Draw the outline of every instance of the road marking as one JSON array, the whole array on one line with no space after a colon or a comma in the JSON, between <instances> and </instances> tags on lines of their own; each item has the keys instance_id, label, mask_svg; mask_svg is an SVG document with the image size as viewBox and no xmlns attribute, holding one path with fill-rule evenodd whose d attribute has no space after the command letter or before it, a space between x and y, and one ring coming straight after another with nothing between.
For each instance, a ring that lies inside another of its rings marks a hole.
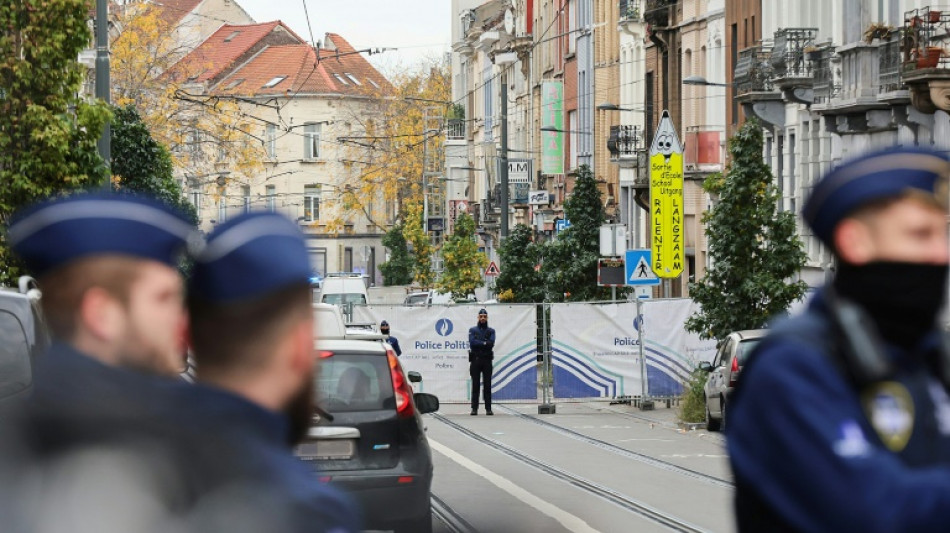
<instances>
[{"instance_id":1,"label":"road marking","mask_svg":"<svg viewBox=\"0 0 950 533\"><path fill-rule=\"evenodd\" d=\"M673 439L653 438L633 438L629 439L622 439L615 442L639 442L648 441L669 442L673 442Z\"/></svg>"},{"instance_id":2,"label":"road marking","mask_svg":"<svg viewBox=\"0 0 950 533\"><path fill-rule=\"evenodd\" d=\"M501 489L540 512L550 517L558 522L569 531L588 533L600 533L580 518L561 509L545 501L507 479L481 466L443 445L429 438L429 444L433 449Z\"/></svg>"}]
</instances>

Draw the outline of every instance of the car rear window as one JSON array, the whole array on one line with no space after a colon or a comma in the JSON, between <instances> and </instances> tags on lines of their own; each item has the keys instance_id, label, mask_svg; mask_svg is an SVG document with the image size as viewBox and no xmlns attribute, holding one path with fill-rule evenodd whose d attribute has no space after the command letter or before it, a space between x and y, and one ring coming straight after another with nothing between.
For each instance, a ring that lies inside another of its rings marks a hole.
<instances>
[{"instance_id":1,"label":"car rear window","mask_svg":"<svg viewBox=\"0 0 950 533\"><path fill-rule=\"evenodd\" d=\"M760 341L762 339L756 338L754 339L747 339L743 340L739 343L738 350L738 359L740 365L744 365L749 355Z\"/></svg>"},{"instance_id":2,"label":"car rear window","mask_svg":"<svg viewBox=\"0 0 950 533\"><path fill-rule=\"evenodd\" d=\"M11 396L24 390L32 384L32 374L30 350L26 332L17 317L8 312L0 311L0 398Z\"/></svg>"},{"instance_id":3,"label":"car rear window","mask_svg":"<svg viewBox=\"0 0 950 533\"><path fill-rule=\"evenodd\" d=\"M366 354L338 353L322 359L315 382L317 404L330 413L391 409L395 409L395 400L387 356L380 354Z\"/></svg>"}]
</instances>

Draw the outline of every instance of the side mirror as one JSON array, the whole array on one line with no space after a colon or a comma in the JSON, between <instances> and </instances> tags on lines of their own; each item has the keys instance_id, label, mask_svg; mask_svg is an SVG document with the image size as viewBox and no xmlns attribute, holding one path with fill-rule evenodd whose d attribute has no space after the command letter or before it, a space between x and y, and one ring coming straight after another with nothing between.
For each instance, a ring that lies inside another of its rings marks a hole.
<instances>
[{"instance_id":1,"label":"side mirror","mask_svg":"<svg viewBox=\"0 0 950 533\"><path fill-rule=\"evenodd\" d=\"M699 369L705 372L710 372L714 369L713 368L710 362L706 361L703 361L699 363L698 368Z\"/></svg>"},{"instance_id":2,"label":"side mirror","mask_svg":"<svg viewBox=\"0 0 950 533\"><path fill-rule=\"evenodd\" d=\"M408 380L413 383L418 383L422 381L422 374L416 371L409 371L407 374Z\"/></svg>"},{"instance_id":3,"label":"side mirror","mask_svg":"<svg viewBox=\"0 0 950 533\"><path fill-rule=\"evenodd\" d=\"M424 414L438 411L440 404L438 399L435 395L424 393L414 393L414 400L417 408L421 414Z\"/></svg>"}]
</instances>

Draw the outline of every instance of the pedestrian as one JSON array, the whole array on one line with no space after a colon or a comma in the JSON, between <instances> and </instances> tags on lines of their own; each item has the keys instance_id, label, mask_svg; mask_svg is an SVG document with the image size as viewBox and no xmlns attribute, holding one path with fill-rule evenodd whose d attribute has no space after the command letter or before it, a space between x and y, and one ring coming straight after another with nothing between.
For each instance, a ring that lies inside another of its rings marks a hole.
<instances>
[{"instance_id":1,"label":"pedestrian","mask_svg":"<svg viewBox=\"0 0 950 533\"><path fill-rule=\"evenodd\" d=\"M178 270L181 255L197 232L178 212L151 200L124 195L80 194L42 202L13 216L5 240L36 279L42 291L41 308L53 340L48 352L37 358L33 394L12 430L0 432L9 453L2 454L8 467L17 471L23 486L38 488L15 495L32 501L21 501L22 520L34 527L75 530L80 523L97 531L123 531L128 524L116 512L145 527L145 516L138 516L135 495L124 487L137 484L139 472L135 468L120 470L124 464L111 450L148 440L149 431L160 433L153 424L157 413L170 408L167 389L180 367L184 327L183 282ZM111 505L81 509L80 501L95 501L98 496ZM151 462L159 469L166 458L154 455ZM60 509L53 515L42 514L50 508ZM118 468L106 475L107 463Z\"/></svg>"},{"instance_id":2,"label":"pedestrian","mask_svg":"<svg viewBox=\"0 0 950 533\"><path fill-rule=\"evenodd\" d=\"M195 444L198 494L189 522L195 530L300 532L307 531L331 531L339 533L359 530L359 515L350 499L319 479L317 473L294 457L292 447L304 438L314 416L314 322L310 293L310 261L304 237L295 223L275 213L248 213L218 226L208 237L207 247L197 258L188 286L188 310L191 321L191 338L198 378L189 402L194 408L184 417L206 437Z\"/></svg>"},{"instance_id":3,"label":"pedestrian","mask_svg":"<svg viewBox=\"0 0 950 533\"><path fill-rule=\"evenodd\" d=\"M493 349L496 339L496 334L494 329L488 326L488 312L483 308L478 311L478 324L469 329L469 346L470 374L472 382L471 408L471 415L476 417L479 403L479 389L483 386L484 396L484 401L487 415L492 416L491 401L491 381L493 369L492 362L494 355Z\"/></svg>"},{"instance_id":4,"label":"pedestrian","mask_svg":"<svg viewBox=\"0 0 950 533\"><path fill-rule=\"evenodd\" d=\"M837 263L833 280L817 292L802 315L778 323L752 353L732 398L727 443L736 485L735 502L739 531L945 531L950 497L950 358L937 323L947 290L948 250L947 204L950 163L943 154L920 149L901 148L875 152L843 164L818 181L803 208L803 218L818 239L832 252Z\"/></svg>"},{"instance_id":5,"label":"pedestrian","mask_svg":"<svg viewBox=\"0 0 950 533\"><path fill-rule=\"evenodd\" d=\"M390 334L390 327L387 321L383 320L380 324L380 330L382 334L387 336L387 342L391 345L397 356L400 356L402 352L399 344L398 339Z\"/></svg>"}]
</instances>

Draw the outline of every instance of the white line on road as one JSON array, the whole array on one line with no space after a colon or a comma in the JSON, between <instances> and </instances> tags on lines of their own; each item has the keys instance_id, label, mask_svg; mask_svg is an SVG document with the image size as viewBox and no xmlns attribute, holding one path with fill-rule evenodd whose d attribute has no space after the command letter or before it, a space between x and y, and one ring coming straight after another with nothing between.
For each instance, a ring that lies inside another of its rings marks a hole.
<instances>
[{"instance_id":1,"label":"white line on road","mask_svg":"<svg viewBox=\"0 0 950 533\"><path fill-rule=\"evenodd\" d=\"M507 479L481 466L443 445L430 438L428 440L431 447L438 452L493 484L533 508L557 521L569 531L573 532L594 533L600 533L580 518L561 509L545 501Z\"/></svg>"}]
</instances>

